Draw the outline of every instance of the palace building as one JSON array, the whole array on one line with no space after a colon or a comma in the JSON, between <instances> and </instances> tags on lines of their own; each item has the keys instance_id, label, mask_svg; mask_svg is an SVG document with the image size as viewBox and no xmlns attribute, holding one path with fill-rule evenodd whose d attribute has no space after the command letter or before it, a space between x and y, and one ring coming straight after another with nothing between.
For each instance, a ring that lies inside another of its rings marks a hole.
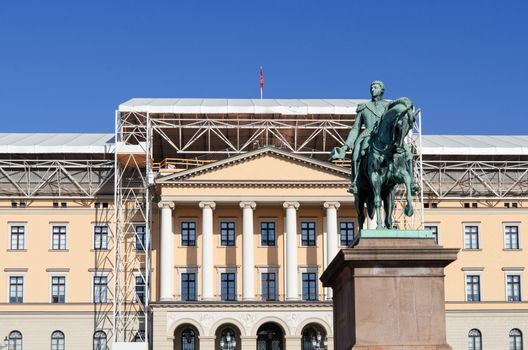
<instances>
[{"instance_id":1,"label":"palace building","mask_svg":"<svg viewBox=\"0 0 528 350\"><path fill-rule=\"evenodd\" d=\"M0 224L5 249L0 249L0 280L6 284L0 290L0 340L4 339L9 350L76 349L153 349L206 350L221 349L294 350L333 349L332 290L322 287L319 277L340 248L349 246L359 230L353 196L347 192L350 180L350 161L329 162L331 148L342 145L354 122L358 100L149 99L132 99L120 105L115 114L116 134L0 134ZM454 349L524 349L528 327L528 293L524 287L528 262L525 234L528 229L528 136L421 135L419 122L409 139L416 154L416 177L422 182L423 201L415 200L416 217L406 220L397 209L395 221L401 227L432 229L438 245L460 249L458 260L446 268L445 286L447 340Z\"/></svg>"}]
</instances>

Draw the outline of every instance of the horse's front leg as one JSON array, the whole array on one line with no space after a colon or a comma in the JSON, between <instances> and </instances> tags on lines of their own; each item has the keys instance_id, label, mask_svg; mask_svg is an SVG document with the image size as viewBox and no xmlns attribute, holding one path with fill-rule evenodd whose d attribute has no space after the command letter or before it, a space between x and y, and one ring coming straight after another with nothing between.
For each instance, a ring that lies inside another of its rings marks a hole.
<instances>
[{"instance_id":1,"label":"horse's front leg","mask_svg":"<svg viewBox=\"0 0 528 350\"><path fill-rule=\"evenodd\" d=\"M384 196L384 200L385 216L385 224L388 229L392 229L393 227L392 215L394 206L394 188L392 188L392 189L385 192L383 198Z\"/></svg>"},{"instance_id":2,"label":"horse's front leg","mask_svg":"<svg viewBox=\"0 0 528 350\"><path fill-rule=\"evenodd\" d=\"M380 210L382 202L381 197L381 179L379 174L373 171L370 175L370 180L372 188L374 201L374 206L377 219L377 229L383 229L383 221L380 214Z\"/></svg>"},{"instance_id":3,"label":"horse's front leg","mask_svg":"<svg viewBox=\"0 0 528 350\"><path fill-rule=\"evenodd\" d=\"M358 217L359 230L363 229L363 224L365 221L365 217L364 210L365 212L364 204L365 206L364 194L361 192L365 191L361 189L359 193L355 195L355 206L357 211Z\"/></svg>"},{"instance_id":4,"label":"horse's front leg","mask_svg":"<svg viewBox=\"0 0 528 350\"><path fill-rule=\"evenodd\" d=\"M404 211L405 215L409 217L413 215L414 212L412 202L413 201L412 194L412 175L407 174L406 172L403 176L404 182L406 189L406 201L407 203Z\"/></svg>"}]
</instances>

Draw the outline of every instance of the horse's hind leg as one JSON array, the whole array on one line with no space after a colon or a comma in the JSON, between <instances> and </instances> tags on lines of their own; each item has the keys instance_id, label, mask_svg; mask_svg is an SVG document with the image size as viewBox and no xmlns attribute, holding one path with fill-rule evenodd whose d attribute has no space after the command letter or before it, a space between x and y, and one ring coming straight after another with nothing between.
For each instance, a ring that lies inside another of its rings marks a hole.
<instances>
[{"instance_id":1,"label":"horse's hind leg","mask_svg":"<svg viewBox=\"0 0 528 350\"><path fill-rule=\"evenodd\" d=\"M413 202L412 195L412 176L407 173L403 175L403 177L406 189L406 206L404 211L405 215L409 217L413 215L414 212L413 207L412 200Z\"/></svg>"}]
</instances>

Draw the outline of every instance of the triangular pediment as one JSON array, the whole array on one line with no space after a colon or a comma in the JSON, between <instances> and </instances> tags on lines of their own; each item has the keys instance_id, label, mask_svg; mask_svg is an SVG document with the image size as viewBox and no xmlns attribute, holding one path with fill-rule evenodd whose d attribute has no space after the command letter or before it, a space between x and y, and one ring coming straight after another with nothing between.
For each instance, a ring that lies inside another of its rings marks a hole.
<instances>
[{"instance_id":1,"label":"triangular pediment","mask_svg":"<svg viewBox=\"0 0 528 350\"><path fill-rule=\"evenodd\" d=\"M349 170L329 163L315 160L273 148L268 147L203 166L158 178L156 182L162 184L206 183L227 184L239 183L282 184L302 184L343 183L349 180Z\"/></svg>"}]
</instances>

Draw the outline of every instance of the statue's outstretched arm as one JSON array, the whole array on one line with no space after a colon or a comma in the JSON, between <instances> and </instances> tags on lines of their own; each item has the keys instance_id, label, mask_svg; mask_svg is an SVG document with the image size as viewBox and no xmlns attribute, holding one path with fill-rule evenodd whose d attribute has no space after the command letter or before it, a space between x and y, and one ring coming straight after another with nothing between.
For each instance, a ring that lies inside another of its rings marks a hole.
<instances>
[{"instance_id":1,"label":"statue's outstretched arm","mask_svg":"<svg viewBox=\"0 0 528 350\"><path fill-rule=\"evenodd\" d=\"M330 159L328 160L344 159L348 150L353 148L356 140L359 134L363 120L362 113L359 113L355 122L345 142L344 146L340 147L335 147L332 151L330 155Z\"/></svg>"}]
</instances>

